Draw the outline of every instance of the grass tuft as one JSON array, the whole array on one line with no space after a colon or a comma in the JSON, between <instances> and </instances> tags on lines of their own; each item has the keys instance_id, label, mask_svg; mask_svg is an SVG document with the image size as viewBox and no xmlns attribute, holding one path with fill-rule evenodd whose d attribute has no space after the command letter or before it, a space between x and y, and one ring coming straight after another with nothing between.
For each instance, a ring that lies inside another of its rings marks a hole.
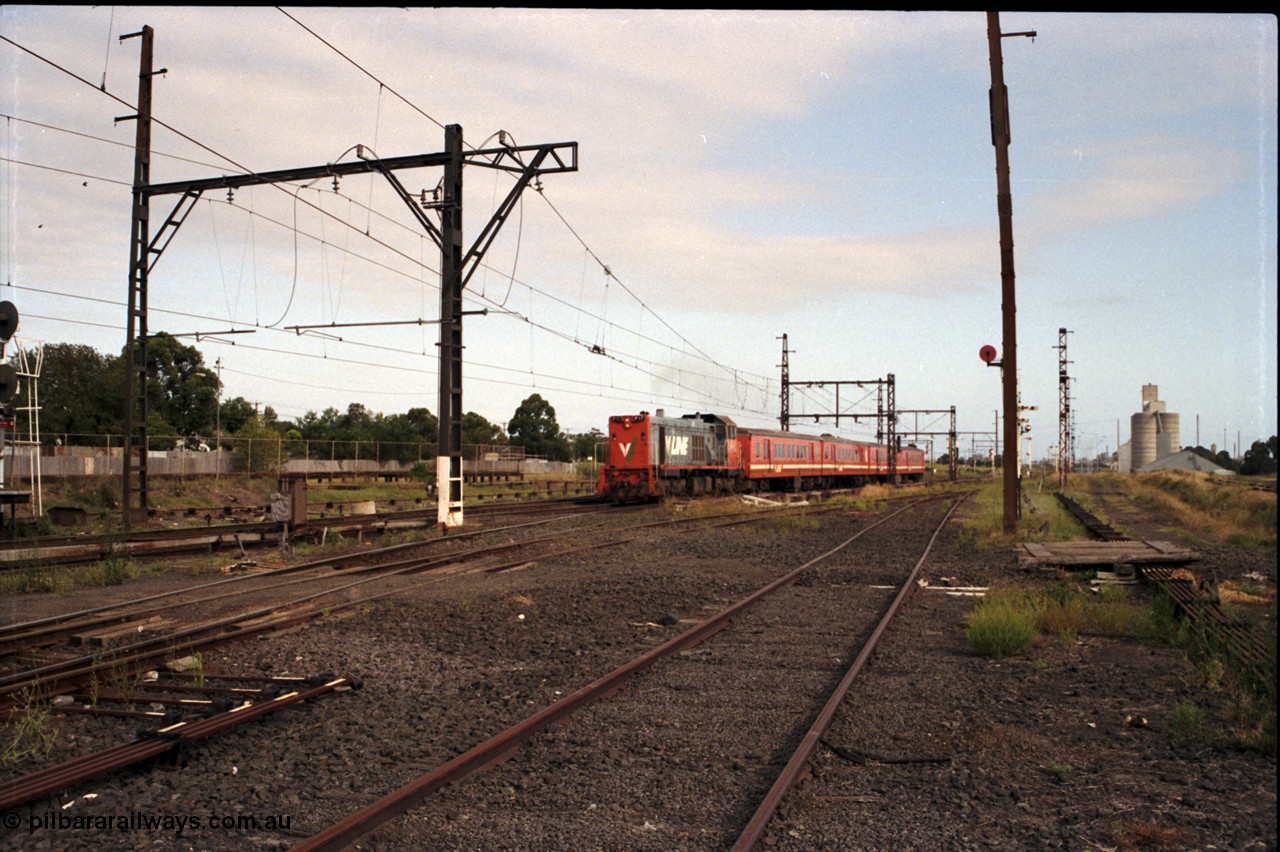
<instances>
[{"instance_id":1,"label":"grass tuft","mask_svg":"<svg viewBox=\"0 0 1280 852\"><path fill-rule=\"evenodd\" d=\"M1027 603L1026 594L1016 590L993 590L980 601L965 619L965 639L969 646L979 654L993 658L1002 658L1018 652L1031 644L1038 634L1037 611Z\"/></svg>"}]
</instances>

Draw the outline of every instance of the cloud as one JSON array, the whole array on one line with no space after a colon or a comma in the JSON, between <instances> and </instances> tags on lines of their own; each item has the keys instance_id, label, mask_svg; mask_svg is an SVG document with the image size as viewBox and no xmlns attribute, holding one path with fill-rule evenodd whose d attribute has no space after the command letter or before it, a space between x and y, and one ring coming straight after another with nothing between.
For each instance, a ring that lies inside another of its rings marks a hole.
<instances>
[{"instance_id":1,"label":"cloud","mask_svg":"<svg viewBox=\"0 0 1280 852\"><path fill-rule=\"evenodd\" d=\"M1202 137L1145 137L1126 140L1113 145L1057 151L1056 157L1062 177L1047 179L1037 185L1028 202L1031 229L1041 232L1074 231L1147 219L1182 210L1227 191L1242 179L1244 167L1236 150L1217 148Z\"/></svg>"}]
</instances>

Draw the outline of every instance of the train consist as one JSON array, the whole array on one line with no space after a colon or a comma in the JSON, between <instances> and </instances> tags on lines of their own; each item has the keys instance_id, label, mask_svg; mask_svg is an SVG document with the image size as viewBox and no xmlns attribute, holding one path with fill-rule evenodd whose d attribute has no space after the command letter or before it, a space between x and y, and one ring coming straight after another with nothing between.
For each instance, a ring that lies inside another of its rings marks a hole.
<instances>
[{"instance_id":1,"label":"train consist","mask_svg":"<svg viewBox=\"0 0 1280 852\"><path fill-rule=\"evenodd\" d=\"M651 499L664 496L849 487L888 480L890 476L890 449L886 445L848 440L828 435L816 437L789 432L739 428L731 419L711 414L695 414L672 418L659 411L655 416L646 412L609 418L607 463L600 468L598 493L606 499L621 502ZM924 451L910 446L896 453L896 474L901 481L920 480L925 468Z\"/></svg>"}]
</instances>

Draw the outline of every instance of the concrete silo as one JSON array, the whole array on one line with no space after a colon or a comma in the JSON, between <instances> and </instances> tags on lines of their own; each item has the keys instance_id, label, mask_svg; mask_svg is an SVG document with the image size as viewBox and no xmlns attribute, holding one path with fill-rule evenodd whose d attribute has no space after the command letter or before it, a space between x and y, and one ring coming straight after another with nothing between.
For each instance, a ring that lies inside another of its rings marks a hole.
<instances>
[{"instance_id":1,"label":"concrete silo","mask_svg":"<svg viewBox=\"0 0 1280 852\"><path fill-rule=\"evenodd\" d=\"M1131 416L1130 471L1136 471L1149 464L1179 451L1180 447L1180 418L1178 414L1166 411L1165 403L1158 399L1158 385L1148 384L1142 386L1142 411Z\"/></svg>"},{"instance_id":2,"label":"concrete silo","mask_svg":"<svg viewBox=\"0 0 1280 852\"><path fill-rule=\"evenodd\" d=\"M1131 469L1136 470L1157 459L1157 429L1155 415L1146 413L1136 413L1131 416Z\"/></svg>"},{"instance_id":3,"label":"concrete silo","mask_svg":"<svg viewBox=\"0 0 1280 852\"><path fill-rule=\"evenodd\" d=\"M1157 459L1164 458L1180 451L1180 417L1178 413L1166 412L1157 414L1156 418L1157 430Z\"/></svg>"}]
</instances>

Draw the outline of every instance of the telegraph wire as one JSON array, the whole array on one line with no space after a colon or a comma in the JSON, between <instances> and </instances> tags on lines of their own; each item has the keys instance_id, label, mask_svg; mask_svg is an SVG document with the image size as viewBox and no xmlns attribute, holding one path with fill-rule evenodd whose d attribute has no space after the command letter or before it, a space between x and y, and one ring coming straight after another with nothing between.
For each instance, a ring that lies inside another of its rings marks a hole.
<instances>
[{"instance_id":1,"label":"telegraph wire","mask_svg":"<svg viewBox=\"0 0 1280 852\"><path fill-rule=\"evenodd\" d=\"M609 277L613 277L633 299L696 353L713 365L737 377L740 373L713 359L681 334L642 300L611 272L609 266L604 263L546 196L544 191L539 191L548 205L569 231L596 261ZM444 124L428 114L377 76L279 6L275 7L283 14L381 87L385 88L417 113L443 129Z\"/></svg>"},{"instance_id":2,"label":"telegraph wire","mask_svg":"<svg viewBox=\"0 0 1280 852\"><path fill-rule=\"evenodd\" d=\"M55 167L0 156L0 161L9 163L72 176L128 187L133 185L129 182Z\"/></svg>"},{"instance_id":3,"label":"telegraph wire","mask_svg":"<svg viewBox=\"0 0 1280 852\"><path fill-rule=\"evenodd\" d=\"M608 358L629 367L637 372L676 388L698 401L722 404L738 410L759 414L767 412L715 399L708 393L668 378L637 363L630 363L610 354ZM370 362L353 360L310 353L273 349L231 341L217 341L224 344L250 350L312 358L367 366ZM436 360L435 355L347 338L338 338L338 342L392 354ZM74 294L23 285L17 285L15 289L108 305L121 308L124 303L104 298ZM153 306L151 310L158 313L190 319L222 322L221 318ZM119 326L85 321L28 314L32 318L118 330ZM514 367L473 360L474 367L525 375L523 371ZM532 322L526 318L518 317L525 322L546 333L573 343L568 336L551 328ZM570 381L601 387L606 386L578 377L566 377L543 373L542 378ZM287 331L233 320L234 324L285 334ZM378 364L389 369L402 369L414 372L422 372L414 368ZM496 381L476 377L477 381Z\"/></svg>"},{"instance_id":4,"label":"telegraph wire","mask_svg":"<svg viewBox=\"0 0 1280 852\"><path fill-rule=\"evenodd\" d=\"M545 190L538 193L574 237L600 266L605 273L607 278L611 278L619 284L644 310L652 315L670 331L699 355L710 363L736 376L737 372L713 359L685 337L660 316L641 299L620 279L613 273L610 267L601 260L547 196Z\"/></svg>"},{"instance_id":5,"label":"telegraph wire","mask_svg":"<svg viewBox=\"0 0 1280 852\"><path fill-rule=\"evenodd\" d=\"M586 380L579 376L566 376L544 373L539 376L546 382L564 382L566 387L555 386L550 388L556 392L611 399L620 399L626 396L628 400L645 404L653 397L645 391L637 388L624 388ZM220 344L234 346L242 350L309 359L364 368L374 367L432 378L436 373L432 369L365 361L320 354L278 349L250 344L217 340ZM482 376L473 376L471 380L485 384L527 388L527 376L521 369L474 361L475 366L518 375L518 379L511 380ZM27 313L28 318L120 331L120 326ZM669 397L670 401L698 406L707 400L695 391L681 388L692 393L691 397ZM316 387L287 378L278 377L267 380L288 386ZM365 388L359 393L382 394L387 392ZM591 393L580 390L583 386L596 388L601 392ZM768 413L745 408L733 409L756 414ZM416 356L420 353L392 349L401 354ZM343 341L354 345L371 346L353 341ZM429 398L433 392L427 390L422 394ZM179 312L159 310L158 312L179 314Z\"/></svg>"},{"instance_id":6,"label":"telegraph wire","mask_svg":"<svg viewBox=\"0 0 1280 852\"><path fill-rule=\"evenodd\" d=\"M740 373L720 363L706 354L698 347L678 332L664 319L654 311L619 279L613 275L609 268L581 237L544 193L540 193L557 216L579 242L605 271L607 276L613 278L639 304L694 352L709 363L731 374L736 379ZM331 49L373 80L377 82L421 115L442 128L442 124L413 104L362 66L357 63L284 10L276 8ZM116 95L98 87L66 68L1 34L0 39L10 44L40 61L84 84L99 90L108 97L125 106L136 111L136 107ZM233 159L200 142L152 115L152 121L183 139L232 165L246 174L253 174L252 170L240 164ZM416 261L366 232L365 236L393 252L412 262ZM303 201L309 206L353 229L359 231L355 225L338 218L309 202ZM277 190L289 193L289 190L280 185ZM607 320L601 318L602 321L612 326Z\"/></svg>"},{"instance_id":7,"label":"telegraph wire","mask_svg":"<svg viewBox=\"0 0 1280 852\"><path fill-rule=\"evenodd\" d=\"M0 112L0 117L12 121L83 138L131 150L135 147L133 143L128 143L67 128L40 122ZM160 151L154 150L151 151L152 156L161 157L204 167L211 168L219 168L218 165Z\"/></svg>"},{"instance_id":8,"label":"telegraph wire","mask_svg":"<svg viewBox=\"0 0 1280 852\"><path fill-rule=\"evenodd\" d=\"M300 27L365 75L398 98L405 104L426 119L441 129L444 129L445 125L418 107L342 51L300 21L281 7L275 8Z\"/></svg>"},{"instance_id":9,"label":"telegraph wire","mask_svg":"<svg viewBox=\"0 0 1280 852\"><path fill-rule=\"evenodd\" d=\"M486 303L498 309L501 314L513 316L553 335L578 344L594 354L603 355L625 366L632 366L628 361L608 356L607 351L594 351L591 344L581 341L577 336L556 330L521 313L503 307L504 303L480 294L468 292L464 295L472 303ZM565 308L587 316L611 328L618 328L640 340L665 348L673 354L679 352L669 344L620 326L595 313L585 310L579 305L575 305L556 295L516 278L512 279L533 293ZM301 229L296 229L298 233L329 247L397 275L422 283L438 292L438 285L426 282L406 271L386 264L346 247L336 245ZM224 204L288 231L295 231L291 226L263 213L246 208L220 199L208 198L208 204ZM369 237L375 242L389 249L413 264L432 272L438 272L420 260L409 256L376 238ZM698 377L720 382L725 379L694 373ZM670 370L682 372L690 372L671 363ZM671 382L650 371L643 371L649 375L667 382ZM359 202L349 199L351 203L361 207ZM638 358L634 353L623 353ZM486 263L485 268L492 269ZM767 381L767 377L759 377Z\"/></svg>"},{"instance_id":10,"label":"telegraph wire","mask_svg":"<svg viewBox=\"0 0 1280 852\"><path fill-rule=\"evenodd\" d=\"M137 107L103 88L96 86L81 76L46 57L30 49L8 37L0 33L0 39L45 64L85 85L95 89L125 107L137 111ZM736 380L739 374L709 357L697 347L681 335L668 323L641 300L603 264L592 251L593 256L610 277L614 278L645 310L652 314L667 328L700 356L715 366L730 373ZM221 153L177 129L166 122L151 115L151 119L153 123L171 132L201 149L226 162L246 174L255 173L228 156ZM380 80L290 15L281 8L281 12L302 27L372 79ZM424 117L442 127L440 123L407 100L394 89L387 85L387 89ZM548 204L584 247L590 252L590 248L574 230L556 208L548 200ZM382 241L370 236L368 237L396 254L400 255L411 262L416 261ZM665 382L671 383L678 387L683 387L681 383L657 376L653 376ZM334 217L326 211L307 202L303 202L316 209L323 215ZM336 219L344 224L355 229L353 225ZM544 326L537 326L549 332L552 330ZM276 187L281 191L288 192L284 187ZM535 325L530 319L525 317L525 321ZM557 336L564 336L556 331Z\"/></svg>"}]
</instances>

